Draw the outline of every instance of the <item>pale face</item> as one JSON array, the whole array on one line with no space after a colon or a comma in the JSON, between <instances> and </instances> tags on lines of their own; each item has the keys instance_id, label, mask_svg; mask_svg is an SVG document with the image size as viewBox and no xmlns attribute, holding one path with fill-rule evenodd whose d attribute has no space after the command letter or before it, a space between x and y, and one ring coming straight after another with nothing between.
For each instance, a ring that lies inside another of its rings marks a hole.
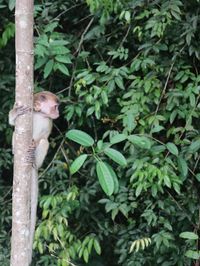
<instances>
[{"instance_id":1,"label":"pale face","mask_svg":"<svg viewBox=\"0 0 200 266\"><path fill-rule=\"evenodd\" d=\"M41 107L40 112L42 113L46 116L52 119L57 119L59 116L59 111L58 107L59 105L56 101L52 99L49 99L45 101L40 103L40 109Z\"/></svg>"}]
</instances>

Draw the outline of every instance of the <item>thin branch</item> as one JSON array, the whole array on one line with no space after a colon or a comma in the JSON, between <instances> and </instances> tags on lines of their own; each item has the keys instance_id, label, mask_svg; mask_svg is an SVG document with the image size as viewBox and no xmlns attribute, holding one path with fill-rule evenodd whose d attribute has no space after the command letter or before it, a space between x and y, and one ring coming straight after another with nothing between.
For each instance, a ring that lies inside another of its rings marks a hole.
<instances>
[{"instance_id":1,"label":"thin branch","mask_svg":"<svg viewBox=\"0 0 200 266\"><path fill-rule=\"evenodd\" d=\"M164 88L161 95L159 102L155 111L155 116L156 116L159 109L161 103L166 91L170 76L174 65L178 54L177 54L172 64L171 65L171 66L168 72L167 78L165 83ZM185 47L184 45L182 48L179 53L180 55Z\"/></svg>"},{"instance_id":2,"label":"thin branch","mask_svg":"<svg viewBox=\"0 0 200 266\"><path fill-rule=\"evenodd\" d=\"M84 40L85 35L89 29L94 20L94 17L92 17L92 18L83 32L81 36L81 38L77 49L75 53L75 54L80 52L81 46Z\"/></svg>"},{"instance_id":3,"label":"thin branch","mask_svg":"<svg viewBox=\"0 0 200 266\"><path fill-rule=\"evenodd\" d=\"M60 17L64 14L73 9L82 5L84 4L82 3L78 4L76 4L67 9L63 11L58 15L49 22L51 22L58 19Z\"/></svg>"},{"instance_id":4,"label":"thin branch","mask_svg":"<svg viewBox=\"0 0 200 266\"><path fill-rule=\"evenodd\" d=\"M195 229L196 228L196 224L194 224L191 220L191 218L183 208L176 200L169 191L167 192L174 202L175 202L178 207L185 215L188 219L188 220L192 225Z\"/></svg>"},{"instance_id":5,"label":"thin branch","mask_svg":"<svg viewBox=\"0 0 200 266\"><path fill-rule=\"evenodd\" d=\"M53 163L59 152L60 151L63 144L65 140L65 138L63 138L55 154L54 154L53 158L46 168L44 170L41 174L40 172L39 178L43 176L51 166Z\"/></svg>"},{"instance_id":6,"label":"thin branch","mask_svg":"<svg viewBox=\"0 0 200 266\"><path fill-rule=\"evenodd\" d=\"M62 93L70 88L70 86L67 87L57 92L56 94L58 94Z\"/></svg>"},{"instance_id":7,"label":"thin branch","mask_svg":"<svg viewBox=\"0 0 200 266\"><path fill-rule=\"evenodd\" d=\"M193 171L194 173L198 165L200 158L200 153L195 163L195 165L193 169Z\"/></svg>"},{"instance_id":8,"label":"thin branch","mask_svg":"<svg viewBox=\"0 0 200 266\"><path fill-rule=\"evenodd\" d=\"M130 31L131 27L131 25L129 25L129 26L126 33L119 46L120 48L122 46L126 39Z\"/></svg>"},{"instance_id":9,"label":"thin branch","mask_svg":"<svg viewBox=\"0 0 200 266\"><path fill-rule=\"evenodd\" d=\"M94 16L90 21L85 29L82 34L81 37L78 47L75 52L74 55L77 54L81 53L80 52L81 47L84 40L84 37L87 32L89 29L94 20ZM72 75L70 82L68 94L69 98L71 95L71 91L73 82L75 75L75 71L77 64L77 62L75 62L73 66Z\"/></svg>"},{"instance_id":10,"label":"thin branch","mask_svg":"<svg viewBox=\"0 0 200 266\"><path fill-rule=\"evenodd\" d=\"M90 14L86 16L75 23L74 25L76 25L82 22L92 16L94 15Z\"/></svg>"},{"instance_id":11,"label":"thin branch","mask_svg":"<svg viewBox=\"0 0 200 266\"><path fill-rule=\"evenodd\" d=\"M156 116L160 106L162 100L165 94L169 80L171 74L175 61L174 61L171 66L168 73L167 78L165 83L164 88L162 92L161 96L159 100L159 102L155 111L155 116Z\"/></svg>"},{"instance_id":12,"label":"thin branch","mask_svg":"<svg viewBox=\"0 0 200 266\"><path fill-rule=\"evenodd\" d=\"M67 162L68 165L69 163L69 161L64 149L63 148L61 145L61 151L64 157L66 162Z\"/></svg>"},{"instance_id":13,"label":"thin branch","mask_svg":"<svg viewBox=\"0 0 200 266\"><path fill-rule=\"evenodd\" d=\"M4 193L6 194L2 196L0 200L0 202L4 202L6 201L4 201L7 196L9 195L12 190L12 187L10 187L6 193ZM10 198L8 201L5 202L10 202L12 200Z\"/></svg>"}]
</instances>

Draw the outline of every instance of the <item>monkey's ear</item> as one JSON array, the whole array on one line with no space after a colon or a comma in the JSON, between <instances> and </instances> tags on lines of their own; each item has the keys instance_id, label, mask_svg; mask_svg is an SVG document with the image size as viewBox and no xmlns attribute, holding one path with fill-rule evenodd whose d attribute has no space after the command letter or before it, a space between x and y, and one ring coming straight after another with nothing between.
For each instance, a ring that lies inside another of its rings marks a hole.
<instances>
[{"instance_id":1,"label":"monkey's ear","mask_svg":"<svg viewBox=\"0 0 200 266\"><path fill-rule=\"evenodd\" d=\"M46 101L46 96L43 94L41 94L39 98L39 99L41 102Z\"/></svg>"},{"instance_id":2,"label":"monkey's ear","mask_svg":"<svg viewBox=\"0 0 200 266\"><path fill-rule=\"evenodd\" d=\"M34 102L34 111L39 112L41 110L40 103L36 102L35 104Z\"/></svg>"}]
</instances>

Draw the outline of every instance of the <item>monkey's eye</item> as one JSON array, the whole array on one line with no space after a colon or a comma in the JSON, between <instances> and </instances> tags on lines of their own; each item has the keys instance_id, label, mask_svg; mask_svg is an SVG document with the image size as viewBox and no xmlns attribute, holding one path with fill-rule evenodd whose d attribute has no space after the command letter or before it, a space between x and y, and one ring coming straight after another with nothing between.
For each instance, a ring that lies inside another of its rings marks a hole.
<instances>
[{"instance_id":1,"label":"monkey's eye","mask_svg":"<svg viewBox=\"0 0 200 266\"><path fill-rule=\"evenodd\" d=\"M57 110L58 110L58 105L54 105L54 109Z\"/></svg>"}]
</instances>

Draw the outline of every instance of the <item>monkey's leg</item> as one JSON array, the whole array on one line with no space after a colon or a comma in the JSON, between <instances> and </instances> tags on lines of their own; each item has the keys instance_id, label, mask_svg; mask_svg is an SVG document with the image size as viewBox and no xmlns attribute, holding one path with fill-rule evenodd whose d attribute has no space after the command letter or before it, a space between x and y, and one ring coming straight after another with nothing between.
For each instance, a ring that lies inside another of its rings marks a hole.
<instances>
[{"instance_id":1,"label":"monkey's leg","mask_svg":"<svg viewBox=\"0 0 200 266\"><path fill-rule=\"evenodd\" d=\"M31 164L35 167L35 156L36 148L36 144L34 140L32 140L32 141L28 148L25 161L26 163Z\"/></svg>"},{"instance_id":2,"label":"monkey's leg","mask_svg":"<svg viewBox=\"0 0 200 266\"><path fill-rule=\"evenodd\" d=\"M40 140L36 148L35 153L35 160L36 168L39 169L42 165L45 158L47 154L49 146L49 143L47 139L45 138L44 138Z\"/></svg>"},{"instance_id":3,"label":"monkey's leg","mask_svg":"<svg viewBox=\"0 0 200 266\"><path fill-rule=\"evenodd\" d=\"M30 189L30 212L29 231L30 236L29 239L29 248L28 246L29 254L29 265L31 264L32 258L32 250L34 235L36 219L37 204L38 194L38 171L35 164L35 158L36 144L34 140L32 140L32 142L29 147L27 151L25 162L25 163L33 165L32 166L31 186Z\"/></svg>"},{"instance_id":4,"label":"monkey's leg","mask_svg":"<svg viewBox=\"0 0 200 266\"><path fill-rule=\"evenodd\" d=\"M31 188L31 206L30 223L30 234L29 251L29 264L31 264L32 258L32 253L34 237L36 223L37 213L38 195L38 171L36 168L32 167L32 171Z\"/></svg>"}]
</instances>

